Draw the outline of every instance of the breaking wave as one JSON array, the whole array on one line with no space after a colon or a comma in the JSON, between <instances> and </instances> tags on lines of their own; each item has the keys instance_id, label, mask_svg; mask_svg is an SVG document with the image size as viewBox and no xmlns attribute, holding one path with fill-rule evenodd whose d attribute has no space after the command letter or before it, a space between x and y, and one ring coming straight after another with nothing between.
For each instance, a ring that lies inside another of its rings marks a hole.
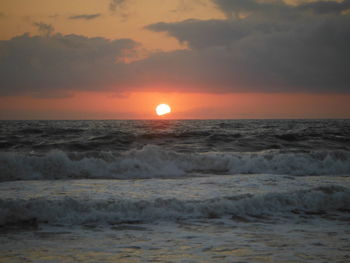
<instances>
[{"instance_id":1,"label":"breaking wave","mask_svg":"<svg viewBox=\"0 0 350 263\"><path fill-rule=\"evenodd\" d=\"M350 189L338 186L328 186L287 193L270 193L262 195L242 195L202 200L155 199L151 200L125 199L105 199L101 200L64 198L49 199L45 198L37 198L25 200L17 199L0 200L0 225L4 226L16 224L36 224L43 223L63 225L99 224L112 224L131 223L152 222L161 220L171 221L185 219L217 218L230 216L233 220L245 218L278 217L305 215L324 215L330 212L348 212L350 208Z\"/></svg>"},{"instance_id":2,"label":"breaking wave","mask_svg":"<svg viewBox=\"0 0 350 263\"><path fill-rule=\"evenodd\" d=\"M268 173L273 174L296 175L350 175L350 153L346 151L318 151L297 153L277 151L265 151L252 153L246 152L219 153L215 152L207 153L181 153L163 149L159 146L149 145L141 149L128 151L123 153L103 152L87 155L57 151L50 152L40 156L9 152L0 153L0 181L21 180L62 179L78 178L104 179L170 178L188 176L195 174L263 174Z\"/></svg>"}]
</instances>

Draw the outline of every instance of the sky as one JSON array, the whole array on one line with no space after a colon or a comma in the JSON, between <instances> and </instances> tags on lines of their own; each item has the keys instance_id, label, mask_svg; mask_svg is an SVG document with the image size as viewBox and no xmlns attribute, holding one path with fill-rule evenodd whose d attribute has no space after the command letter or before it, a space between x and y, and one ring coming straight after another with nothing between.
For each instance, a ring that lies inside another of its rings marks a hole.
<instances>
[{"instance_id":1,"label":"sky","mask_svg":"<svg viewBox=\"0 0 350 263\"><path fill-rule=\"evenodd\" d=\"M177 119L217 119L322 118L350 118L350 0L284 0L24 0L0 0L0 119L156 119L155 108L159 103L168 103L172 108L172 113L162 118Z\"/></svg>"}]
</instances>

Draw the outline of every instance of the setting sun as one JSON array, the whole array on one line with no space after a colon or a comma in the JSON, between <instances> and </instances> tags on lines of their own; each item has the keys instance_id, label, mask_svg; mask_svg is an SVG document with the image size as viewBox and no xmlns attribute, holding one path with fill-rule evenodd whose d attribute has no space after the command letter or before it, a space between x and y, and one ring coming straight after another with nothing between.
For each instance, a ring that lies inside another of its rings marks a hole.
<instances>
[{"instance_id":1,"label":"setting sun","mask_svg":"<svg viewBox=\"0 0 350 263\"><path fill-rule=\"evenodd\" d=\"M169 105L165 104L159 104L156 108L156 112L158 116L164 115L170 113L171 111L171 109Z\"/></svg>"}]
</instances>

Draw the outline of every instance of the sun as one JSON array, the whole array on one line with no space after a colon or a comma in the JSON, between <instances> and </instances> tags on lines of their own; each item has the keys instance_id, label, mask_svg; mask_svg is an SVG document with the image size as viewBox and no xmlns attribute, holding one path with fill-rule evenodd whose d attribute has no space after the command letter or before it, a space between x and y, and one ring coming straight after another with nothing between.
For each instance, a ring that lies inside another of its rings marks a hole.
<instances>
[{"instance_id":1,"label":"sun","mask_svg":"<svg viewBox=\"0 0 350 263\"><path fill-rule=\"evenodd\" d=\"M169 105L165 104L160 104L155 108L157 109L155 109L158 116L161 116L167 114L171 112L171 109Z\"/></svg>"}]
</instances>

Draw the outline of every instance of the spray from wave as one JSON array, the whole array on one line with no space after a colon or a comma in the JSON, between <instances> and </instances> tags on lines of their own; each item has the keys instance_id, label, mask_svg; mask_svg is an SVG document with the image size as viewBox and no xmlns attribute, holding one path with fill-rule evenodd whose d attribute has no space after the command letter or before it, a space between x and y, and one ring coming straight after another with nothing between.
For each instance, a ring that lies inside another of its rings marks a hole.
<instances>
[{"instance_id":1,"label":"spray from wave","mask_svg":"<svg viewBox=\"0 0 350 263\"><path fill-rule=\"evenodd\" d=\"M56 224L115 224L135 222L152 222L161 220L172 221L181 219L202 218L216 218L229 216L233 219L242 218L271 216L275 217L296 216L300 214L319 215L335 212L350 211L350 189L338 186L328 186L286 193L271 193L260 195L240 195L223 197L204 200L186 200L157 198L153 200L125 199L109 199L95 200L91 199L57 198L52 199L44 198L37 198L24 200L18 199L0 200L0 225L15 224L20 224L24 222L30 222Z\"/></svg>"},{"instance_id":2,"label":"spray from wave","mask_svg":"<svg viewBox=\"0 0 350 263\"><path fill-rule=\"evenodd\" d=\"M100 152L95 156L86 156L78 154L53 151L41 156L31 156L26 154L6 152L0 154L0 181L19 180L88 178L93 179L126 179L149 178L165 178L182 177L192 174L261 174L265 173L291 175L343 175L350 174L350 153L345 151L314 151L302 153L284 152L275 150L250 153L246 152L218 153L214 152L206 153L181 153L164 149L158 146L149 145L137 150L135 149L119 154L108 152Z\"/></svg>"}]
</instances>

